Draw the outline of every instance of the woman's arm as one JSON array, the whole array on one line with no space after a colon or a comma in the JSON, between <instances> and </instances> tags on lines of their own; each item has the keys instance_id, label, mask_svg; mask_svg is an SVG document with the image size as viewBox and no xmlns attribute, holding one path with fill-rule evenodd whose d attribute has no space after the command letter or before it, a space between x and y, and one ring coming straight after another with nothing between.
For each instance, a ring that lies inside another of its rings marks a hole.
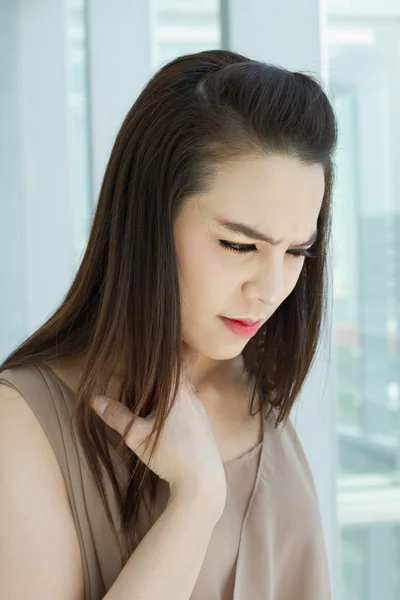
<instances>
[{"instance_id":1,"label":"woman's arm","mask_svg":"<svg viewBox=\"0 0 400 600\"><path fill-rule=\"evenodd\" d=\"M0 598L11 600L84 600L83 575L79 545L68 495L60 467L45 433L25 399L11 387L0 384ZM221 512L212 502L206 490L174 490L166 509L138 546L106 595L105 600L188 600L197 579L212 532Z\"/></svg>"},{"instance_id":2,"label":"woman's arm","mask_svg":"<svg viewBox=\"0 0 400 600\"><path fill-rule=\"evenodd\" d=\"M165 510L135 550L114 584L105 597L105 600L184 600L189 600L202 565L213 529L220 515L208 508L208 501L203 495L180 497L178 492L177 497L172 497Z\"/></svg>"},{"instance_id":3,"label":"woman's arm","mask_svg":"<svg viewBox=\"0 0 400 600\"><path fill-rule=\"evenodd\" d=\"M37 418L24 398L10 386L0 384L0 598L10 600L84 600L83 573L78 539L63 475L53 450Z\"/></svg>"}]
</instances>

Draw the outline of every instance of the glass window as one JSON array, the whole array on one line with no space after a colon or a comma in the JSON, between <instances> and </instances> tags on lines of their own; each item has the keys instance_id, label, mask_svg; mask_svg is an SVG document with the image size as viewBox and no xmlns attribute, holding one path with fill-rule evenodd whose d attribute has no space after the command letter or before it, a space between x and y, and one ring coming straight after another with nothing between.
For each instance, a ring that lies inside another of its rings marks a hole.
<instances>
[{"instance_id":1,"label":"glass window","mask_svg":"<svg viewBox=\"0 0 400 600\"><path fill-rule=\"evenodd\" d=\"M7 289L0 296L0 357L6 356L25 337L37 328L59 303L71 281L86 243L93 211L91 199L86 50L86 0L56 0L49 2L0 1L0 23L2 27L0 61L1 82L0 93L0 214L6 226L0 237L0 268L2 281L7 281Z\"/></svg>"},{"instance_id":2,"label":"glass window","mask_svg":"<svg viewBox=\"0 0 400 600\"><path fill-rule=\"evenodd\" d=\"M328 0L327 33L329 87L332 91L339 124L339 143L337 155L337 179L334 196L333 241L334 257L334 331L337 353L337 382L339 465L337 491L341 546L341 600L398 600L400 596L400 351L399 341L400 303L400 203L398 197L400 118L400 1L384 2L377 0Z\"/></svg>"},{"instance_id":3,"label":"glass window","mask_svg":"<svg viewBox=\"0 0 400 600\"><path fill-rule=\"evenodd\" d=\"M151 57L152 69L155 71L169 61L181 55L198 52L210 48L220 48L221 44L220 11L220 0L214 0L165 0L151 0L151 26L152 36Z\"/></svg>"},{"instance_id":4,"label":"glass window","mask_svg":"<svg viewBox=\"0 0 400 600\"><path fill-rule=\"evenodd\" d=\"M87 51L86 53L87 36L85 0L67 0L67 6L65 23L66 43L66 80L67 116L68 122L67 127L69 144L71 205L73 209L75 234L74 238L77 266L80 261L82 253L85 248L93 214L91 198L91 173L89 139L88 96Z\"/></svg>"}]
</instances>

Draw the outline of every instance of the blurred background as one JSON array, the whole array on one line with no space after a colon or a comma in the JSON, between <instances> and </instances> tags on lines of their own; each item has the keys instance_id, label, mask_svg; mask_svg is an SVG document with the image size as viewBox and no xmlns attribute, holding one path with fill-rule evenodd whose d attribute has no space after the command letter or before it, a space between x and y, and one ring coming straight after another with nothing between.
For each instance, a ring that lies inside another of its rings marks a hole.
<instances>
[{"instance_id":1,"label":"blurred background","mask_svg":"<svg viewBox=\"0 0 400 600\"><path fill-rule=\"evenodd\" d=\"M331 269L332 281L331 332L323 346L299 403L294 419L311 464L321 504L335 600L400 600L400 351L399 342L400 294L400 201L397 195L400 179L400 0L279 0L148 0L0 0L0 360L44 321L61 300L69 286L86 244L101 180L116 133L130 107L155 70L179 55L211 48L225 48L244 53L253 58L317 75L327 88L339 122Z\"/></svg>"}]
</instances>

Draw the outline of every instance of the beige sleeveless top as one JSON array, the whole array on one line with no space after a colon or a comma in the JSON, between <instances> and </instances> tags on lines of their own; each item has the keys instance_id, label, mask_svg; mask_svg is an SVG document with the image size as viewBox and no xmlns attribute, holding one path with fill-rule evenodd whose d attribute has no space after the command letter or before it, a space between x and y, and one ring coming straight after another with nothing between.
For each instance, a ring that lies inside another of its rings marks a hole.
<instances>
[{"instance_id":1,"label":"beige sleeveless top","mask_svg":"<svg viewBox=\"0 0 400 600\"><path fill-rule=\"evenodd\" d=\"M319 507L312 475L304 452L290 419L285 426L274 429L272 417L264 420L264 441L242 456L224 464L227 480L227 499L224 511L213 531L203 564L190 600L327 600L331 599L328 566ZM117 578L122 568L112 533L99 494L90 474L78 437L78 455L75 449L68 428L75 395L51 370L43 366L31 365L3 371L0 375L0 382L15 388L25 398L44 429L60 465L69 495L81 551L85 590L84 600L101 600ZM161 479L153 522L142 506L139 514L138 527L140 541L163 511L169 499L169 485ZM122 479L128 476L127 469L115 450L112 434L108 439L116 470ZM114 522L120 523L110 482L108 488Z\"/></svg>"}]
</instances>

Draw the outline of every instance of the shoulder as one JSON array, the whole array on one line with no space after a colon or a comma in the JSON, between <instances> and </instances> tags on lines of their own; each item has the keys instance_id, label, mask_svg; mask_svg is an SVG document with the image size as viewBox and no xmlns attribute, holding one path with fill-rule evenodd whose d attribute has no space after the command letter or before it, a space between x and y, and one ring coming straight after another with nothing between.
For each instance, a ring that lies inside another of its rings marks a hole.
<instances>
[{"instance_id":1,"label":"shoulder","mask_svg":"<svg viewBox=\"0 0 400 600\"><path fill-rule=\"evenodd\" d=\"M0 383L0 531L0 570L5 574L0 583L0 597L17 598L29 596L33 600L57 599L66 597L78 600L83 598L82 570L79 544L67 491L60 467L44 430L23 395L11 385ZM28 565L21 578L21 570ZM7 543L3 553L1 546Z\"/></svg>"},{"instance_id":2,"label":"shoulder","mask_svg":"<svg viewBox=\"0 0 400 600\"><path fill-rule=\"evenodd\" d=\"M50 370L45 368L40 364L30 363L0 371L0 385L13 389L18 398L25 400L25 404L29 407L44 430L58 458L63 456L63 446L62 441L65 437L64 432L70 419L73 408L73 401L60 386L57 379L50 374ZM3 392L8 395L13 392Z\"/></svg>"},{"instance_id":3,"label":"shoulder","mask_svg":"<svg viewBox=\"0 0 400 600\"><path fill-rule=\"evenodd\" d=\"M63 479L59 469L57 461L52 450L45 432L26 399L15 387L1 381L1 373L0 375L0 457L4 454L1 452L8 448L7 456L12 456L16 459L30 447L33 450L40 451L41 457L53 471L56 480L63 483ZM11 445L19 447L10 452ZM36 460L36 453L34 452L31 459ZM59 487L65 490L64 484Z\"/></svg>"},{"instance_id":4,"label":"shoulder","mask_svg":"<svg viewBox=\"0 0 400 600\"><path fill-rule=\"evenodd\" d=\"M41 472L51 478L52 486L57 492L60 499L69 504L69 498L59 464L44 429L24 396L16 389L7 384L0 382L0 457L7 457L7 465L17 474L22 466L24 472L28 472L29 468L40 467ZM18 464L23 460L23 464Z\"/></svg>"}]
</instances>

